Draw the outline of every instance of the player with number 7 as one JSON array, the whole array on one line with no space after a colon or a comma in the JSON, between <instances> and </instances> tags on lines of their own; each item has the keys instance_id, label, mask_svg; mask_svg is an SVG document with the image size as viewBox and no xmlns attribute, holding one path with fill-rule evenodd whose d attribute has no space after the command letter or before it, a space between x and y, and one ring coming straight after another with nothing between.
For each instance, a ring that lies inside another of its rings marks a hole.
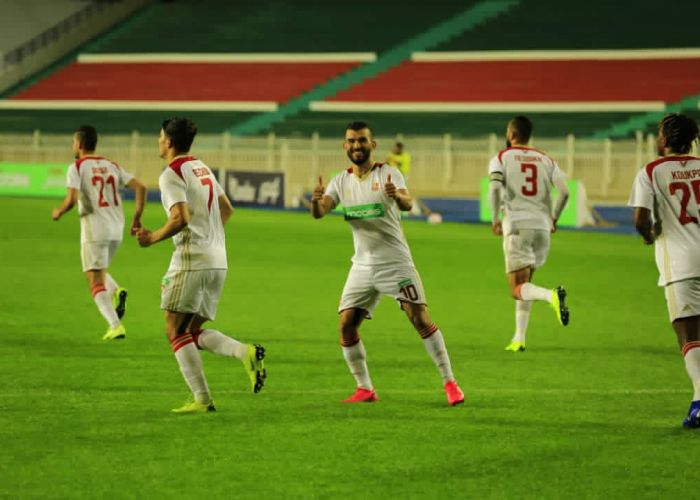
<instances>
[{"instance_id":1,"label":"player with number 7","mask_svg":"<svg viewBox=\"0 0 700 500\"><path fill-rule=\"evenodd\" d=\"M107 271L122 240L125 222L123 208L119 191L124 185L135 191L135 209L130 229L132 236L141 226L141 219L147 190L141 182L114 162L95 154L98 138L96 129L89 125L83 125L74 133L72 146L76 161L69 166L67 173L67 194L61 206L53 209L52 218L57 221L78 203L81 229L81 255L82 267L97 308L108 324L107 332L102 336L103 340L125 339L126 330L120 319L125 315L127 290L119 285Z\"/></svg>"},{"instance_id":2,"label":"player with number 7","mask_svg":"<svg viewBox=\"0 0 700 500\"><path fill-rule=\"evenodd\" d=\"M171 411L178 413L208 413L216 410L204 372L199 349L240 360L249 378L252 393L258 393L263 387L266 376L264 365L265 350L262 346L242 343L212 328L204 328L205 322L214 320L227 273L227 259L224 226L233 213L233 207L208 165L188 153L197 132L197 126L187 118L172 118L163 122L158 142L160 156L169 163L158 179L162 203L168 218L163 226L153 231L142 228L137 231L139 246L144 247L172 238L176 247L161 286L161 307L165 312L165 332L186 383L192 394L192 400Z\"/></svg>"}]
</instances>

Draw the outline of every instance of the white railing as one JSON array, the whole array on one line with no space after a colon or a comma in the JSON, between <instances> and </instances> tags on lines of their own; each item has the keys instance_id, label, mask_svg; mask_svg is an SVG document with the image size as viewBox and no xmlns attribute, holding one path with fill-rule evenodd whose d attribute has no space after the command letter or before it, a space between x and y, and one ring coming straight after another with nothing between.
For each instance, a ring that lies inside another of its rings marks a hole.
<instances>
[{"instance_id":1,"label":"white railing","mask_svg":"<svg viewBox=\"0 0 700 500\"><path fill-rule=\"evenodd\" d=\"M335 172L347 167L349 163L342 149L342 138L330 139L314 135L307 138L266 136L260 137L234 137L224 134L201 134L195 140L192 152L211 166L222 169L262 171L283 171L286 175L287 204L293 204L294 199L313 188L319 175L327 179ZM584 182L590 200L597 202L618 203L626 201L634 177L639 168L656 157L655 138L638 133L635 139L611 140L578 139L572 136L557 138L536 138L531 145L545 151L556 160L569 176ZM409 186L416 195L452 197L478 197L480 178L486 176L488 161L503 146L503 139L495 135L467 139L445 136L404 136L400 138L413 158ZM157 187L157 178L165 163L158 156L157 135L134 134L99 136L98 153L122 165L152 187ZM43 134L37 131L33 134L0 134L0 161L42 163L71 162L71 135ZM378 137L377 159L384 159L397 137Z\"/></svg>"}]
</instances>

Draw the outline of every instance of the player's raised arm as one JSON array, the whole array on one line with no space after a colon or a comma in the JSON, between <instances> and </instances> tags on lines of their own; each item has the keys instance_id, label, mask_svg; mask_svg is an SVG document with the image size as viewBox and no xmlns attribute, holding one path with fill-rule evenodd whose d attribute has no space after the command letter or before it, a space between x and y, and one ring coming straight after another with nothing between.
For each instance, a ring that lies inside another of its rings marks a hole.
<instances>
[{"instance_id":1,"label":"player's raised arm","mask_svg":"<svg viewBox=\"0 0 700 500\"><path fill-rule=\"evenodd\" d=\"M137 179L133 178L125 185L134 191L135 195L135 211L130 229L130 233L133 237L142 226L141 223L141 217L144 209L147 192L146 186Z\"/></svg>"},{"instance_id":2,"label":"player's raised arm","mask_svg":"<svg viewBox=\"0 0 700 500\"><path fill-rule=\"evenodd\" d=\"M387 181L385 185L385 191L386 195L395 200L398 206L401 211L410 211L412 208L412 198L407 189L403 188L397 188L393 181L390 172L387 177Z\"/></svg>"},{"instance_id":3,"label":"player's raised arm","mask_svg":"<svg viewBox=\"0 0 700 500\"><path fill-rule=\"evenodd\" d=\"M168 220L162 227L152 232L144 228L138 229L137 234L139 245L143 247L147 247L164 240L168 239L177 234L185 228L189 224L191 217L187 202L177 202L170 209Z\"/></svg>"},{"instance_id":4,"label":"player's raised arm","mask_svg":"<svg viewBox=\"0 0 700 500\"><path fill-rule=\"evenodd\" d=\"M74 207L78 200L78 190L73 188L68 188L66 195L61 206L53 209L52 213L52 217L54 221L58 221L60 217L69 211Z\"/></svg>"},{"instance_id":5,"label":"player's raised arm","mask_svg":"<svg viewBox=\"0 0 700 500\"><path fill-rule=\"evenodd\" d=\"M334 208L335 204L334 200L329 196L325 194L325 187L321 176L319 176L317 184L312 194L311 203L311 213L314 218L318 219L323 217Z\"/></svg>"}]
</instances>

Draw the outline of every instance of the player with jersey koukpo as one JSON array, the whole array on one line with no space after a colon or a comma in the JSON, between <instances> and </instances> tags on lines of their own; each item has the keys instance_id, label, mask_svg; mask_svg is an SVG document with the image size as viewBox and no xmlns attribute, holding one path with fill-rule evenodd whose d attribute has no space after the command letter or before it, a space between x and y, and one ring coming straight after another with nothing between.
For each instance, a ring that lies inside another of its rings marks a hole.
<instances>
[{"instance_id":1,"label":"player with jersey koukpo","mask_svg":"<svg viewBox=\"0 0 700 500\"><path fill-rule=\"evenodd\" d=\"M700 158L689 155L693 145L699 138L698 124L689 116L673 113L666 116L660 121L657 140L657 149L661 158L648 164L637 174L628 204L634 208L634 224L646 243L655 245L655 259L659 274L658 285L664 287L669 316L683 356L687 372L694 388L693 399L683 425L692 428L700 428Z\"/></svg>"},{"instance_id":2,"label":"player with jersey koukpo","mask_svg":"<svg viewBox=\"0 0 700 500\"><path fill-rule=\"evenodd\" d=\"M372 156L376 146L370 126L363 122L354 122L346 126L344 148L353 166L336 175L325 189L321 177L312 195L311 213L314 218L321 218L342 203L346 221L351 225L355 250L350 271L342 293L339 306L341 342L344 357L357 385L357 391L344 402L372 402L378 399L367 368L365 349L359 335L359 327L365 318L370 318L383 293L396 299L423 340L426 349L440 372L449 404L456 405L464 402L464 395L455 380L442 334L428 314L424 290L401 227L400 211L410 211L412 200L400 171L386 164L374 163Z\"/></svg>"},{"instance_id":3,"label":"player with jersey koukpo","mask_svg":"<svg viewBox=\"0 0 700 500\"><path fill-rule=\"evenodd\" d=\"M190 155L189 151L197 131L196 125L187 118L173 118L163 122L158 143L160 156L169 163L159 178L162 203L168 218L167 223L153 232L142 227L137 234L139 244L144 248L172 237L175 249L161 287L161 307L165 312L166 334L185 380L193 395L194 400L172 411L178 413L194 413L215 411L198 348L215 354L240 359L250 379L252 393L258 393L263 387L266 376L264 364L265 349L260 345L242 343L211 328L203 328L204 323L215 319L228 268L225 241L224 225L234 212L228 198L209 167L200 160Z\"/></svg>"},{"instance_id":4,"label":"player with jersey koukpo","mask_svg":"<svg viewBox=\"0 0 700 500\"><path fill-rule=\"evenodd\" d=\"M119 285L109 273L108 269L117 250L122 242L125 222L122 202L119 192L125 186L135 191L135 210L130 230L132 236L141 226L141 220L146 194L146 187L132 175L115 163L95 154L98 137L95 127L84 125L74 133L72 147L76 161L69 166L67 173L67 194L61 206L53 210L52 217L56 222L77 203L81 228L81 258L83 271L98 309L108 324L108 328L102 339L107 340L124 339L127 331L121 321L125 313L127 290Z\"/></svg>"},{"instance_id":5,"label":"player with jersey koukpo","mask_svg":"<svg viewBox=\"0 0 700 500\"><path fill-rule=\"evenodd\" d=\"M525 116L517 116L508 123L506 134L506 148L493 157L489 164L489 199L492 215L492 230L495 235L503 236L503 247L507 277L511 294L516 301L516 332L505 350L515 352L525 351L526 332L533 301L546 301L552 306L559 322L566 327L569 321L569 310L565 303L566 292L562 285L552 290L536 286L531 282L534 272L546 262L550 247L550 234L556 231L558 220L568 200L569 194L565 175L554 160L544 153L529 146L533 128L532 122ZM553 186L558 190L559 194L552 210L551 193ZM505 216L501 220L502 207Z\"/></svg>"}]
</instances>

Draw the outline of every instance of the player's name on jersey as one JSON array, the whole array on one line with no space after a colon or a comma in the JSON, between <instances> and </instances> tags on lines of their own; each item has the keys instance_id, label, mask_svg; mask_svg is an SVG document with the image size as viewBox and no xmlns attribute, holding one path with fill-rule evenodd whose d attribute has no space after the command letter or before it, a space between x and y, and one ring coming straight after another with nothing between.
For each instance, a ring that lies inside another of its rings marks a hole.
<instances>
[{"instance_id":1,"label":"player's name on jersey","mask_svg":"<svg viewBox=\"0 0 700 500\"><path fill-rule=\"evenodd\" d=\"M192 171L195 176L200 177L208 176L210 172L207 168L192 168Z\"/></svg>"},{"instance_id":2,"label":"player's name on jersey","mask_svg":"<svg viewBox=\"0 0 700 500\"><path fill-rule=\"evenodd\" d=\"M700 169L695 169L691 170L675 170L671 172L673 180L679 180L694 179L700 177Z\"/></svg>"},{"instance_id":3,"label":"player's name on jersey","mask_svg":"<svg viewBox=\"0 0 700 500\"><path fill-rule=\"evenodd\" d=\"M517 155L515 156L514 157L515 161L523 162L527 162L540 161L542 157L538 156L527 156Z\"/></svg>"},{"instance_id":4,"label":"player's name on jersey","mask_svg":"<svg viewBox=\"0 0 700 500\"><path fill-rule=\"evenodd\" d=\"M110 173L109 168L107 167L93 166L91 170L93 174L106 174Z\"/></svg>"}]
</instances>

